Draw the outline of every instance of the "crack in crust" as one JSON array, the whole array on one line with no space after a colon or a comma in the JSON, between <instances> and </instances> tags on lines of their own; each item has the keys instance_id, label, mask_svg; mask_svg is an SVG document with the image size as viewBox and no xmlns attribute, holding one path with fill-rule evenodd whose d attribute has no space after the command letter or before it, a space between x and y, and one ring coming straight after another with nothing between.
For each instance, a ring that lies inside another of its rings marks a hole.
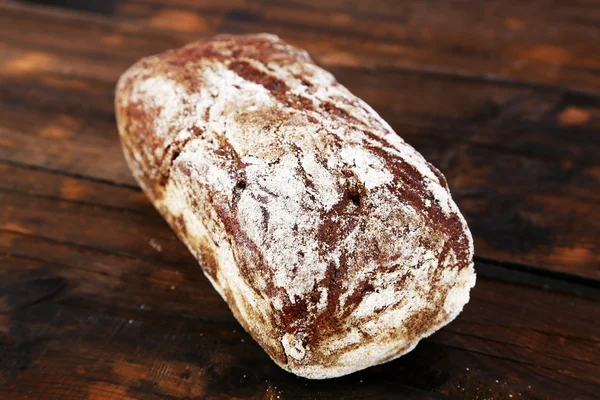
<instances>
[{"instance_id":1,"label":"crack in crust","mask_svg":"<svg viewBox=\"0 0 600 400\"><path fill-rule=\"evenodd\" d=\"M455 318L465 304L475 280L472 263L473 247L468 227L451 198L444 176L403 140L372 109L314 64L308 55L270 34L238 36L220 36L141 60L120 78L116 99L117 118L126 159L141 186L201 264L211 282L228 303L237 319L281 367L303 376L318 378L338 376L392 359L412 349L418 341Z\"/></svg>"}]
</instances>

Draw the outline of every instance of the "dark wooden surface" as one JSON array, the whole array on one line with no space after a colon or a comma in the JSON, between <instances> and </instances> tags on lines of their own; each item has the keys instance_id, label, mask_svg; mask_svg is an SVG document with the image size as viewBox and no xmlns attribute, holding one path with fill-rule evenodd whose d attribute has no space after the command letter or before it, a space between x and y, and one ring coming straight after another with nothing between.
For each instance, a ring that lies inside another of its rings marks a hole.
<instances>
[{"instance_id":1,"label":"dark wooden surface","mask_svg":"<svg viewBox=\"0 0 600 400\"><path fill-rule=\"evenodd\" d=\"M0 399L382 399L393 398L420 399L594 399L600 394L600 1L477 1L237 0L203 1L181 0L43 1L46 5L0 0L0 393ZM239 326L192 258L137 187L122 158L113 112L113 89L120 74L138 58L220 32L251 32L270 31L307 50L353 92L366 100L404 137L445 173L456 201L467 218L475 238L478 281L469 304L456 321L424 341L404 358L342 378L326 381L307 381L280 370Z\"/></svg>"}]
</instances>

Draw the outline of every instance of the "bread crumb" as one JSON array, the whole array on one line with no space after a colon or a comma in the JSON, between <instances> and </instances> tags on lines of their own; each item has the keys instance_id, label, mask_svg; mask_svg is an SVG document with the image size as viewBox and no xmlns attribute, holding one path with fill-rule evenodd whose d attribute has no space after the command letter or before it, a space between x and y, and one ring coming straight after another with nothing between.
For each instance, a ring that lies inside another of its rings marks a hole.
<instances>
[{"instance_id":1,"label":"bread crumb","mask_svg":"<svg viewBox=\"0 0 600 400\"><path fill-rule=\"evenodd\" d=\"M152 248L158 252L162 252L162 247L156 239L152 238L151 240L150 238L149 244Z\"/></svg>"}]
</instances>

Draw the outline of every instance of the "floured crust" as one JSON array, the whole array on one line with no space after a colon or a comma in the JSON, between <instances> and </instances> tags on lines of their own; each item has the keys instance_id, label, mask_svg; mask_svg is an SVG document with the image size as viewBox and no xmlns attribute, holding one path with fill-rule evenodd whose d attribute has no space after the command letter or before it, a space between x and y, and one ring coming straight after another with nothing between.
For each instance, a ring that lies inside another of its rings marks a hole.
<instances>
[{"instance_id":1,"label":"floured crust","mask_svg":"<svg viewBox=\"0 0 600 400\"><path fill-rule=\"evenodd\" d=\"M281 367L298 375L315 379L339 376L396 358L412 349L419 341L455 318L462 309L475 282L472 239L467 225L451 198L443 175L402 139L369 106L335 81L332 75L315 65L308 55L270 34L219 37L141 60L122 75L117 88L116 107L119 130L127 162L147 195L201 264L203 270L243 326Z\"/></svg>"}]
</instances>

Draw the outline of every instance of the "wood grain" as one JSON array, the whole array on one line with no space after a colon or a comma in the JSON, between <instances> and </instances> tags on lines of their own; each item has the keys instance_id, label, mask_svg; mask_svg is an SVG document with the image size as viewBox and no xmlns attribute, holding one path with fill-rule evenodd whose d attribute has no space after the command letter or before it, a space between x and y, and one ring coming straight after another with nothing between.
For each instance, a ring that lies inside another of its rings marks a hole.
<instances>
[{"instance_id":1,"label":"wood grain","mask_svg":"<svg viewBox=\"0 0 600 400\"><path fill-rule=\"evenodd\" d=\"M114 12L126 20L168 32L207 34L217 31L231 32L264 31L275 33L305 48L327 67L343 65L377 68L383 67L434 71L443 74L477 77L494 80L524 81L598 91L600 87L600 24L600 8L597 2L548 0L528 2L494 0L485 2L454 0L441 2L434 0L415 0L399 2L391 0L363 1L336 0L332 1L309 0L261 1L238 0L222 2L187 0L165 1L159 0L122 0L116 2Z\"/></svg>"},{"instance_id":2,"label":"wood grain","mask_svg":"<svg viewBox=\"0 0 600 400\"><path fill-rule=\"evenodd\" d=\"M363 399L444 399L595 398L600 391L598 304L600 297L600 168L598 156L600 149L600 9L595 2L547 0L535 2L409 1L398 4L389 0L271 1L115 0L68 3L103 15L10 1L0 2L0 305L0 399ZM271 31L310 51L316 61L377 110L397 132L444 172L475 237L478 281L463 315L401 359L336 380L317 382L297 378L279 369L240 327L192 257L144 197L124 163L114 121L113 90L119 75L138 58L223 31L236 32Z\"/></svg>"}]
</instances>

